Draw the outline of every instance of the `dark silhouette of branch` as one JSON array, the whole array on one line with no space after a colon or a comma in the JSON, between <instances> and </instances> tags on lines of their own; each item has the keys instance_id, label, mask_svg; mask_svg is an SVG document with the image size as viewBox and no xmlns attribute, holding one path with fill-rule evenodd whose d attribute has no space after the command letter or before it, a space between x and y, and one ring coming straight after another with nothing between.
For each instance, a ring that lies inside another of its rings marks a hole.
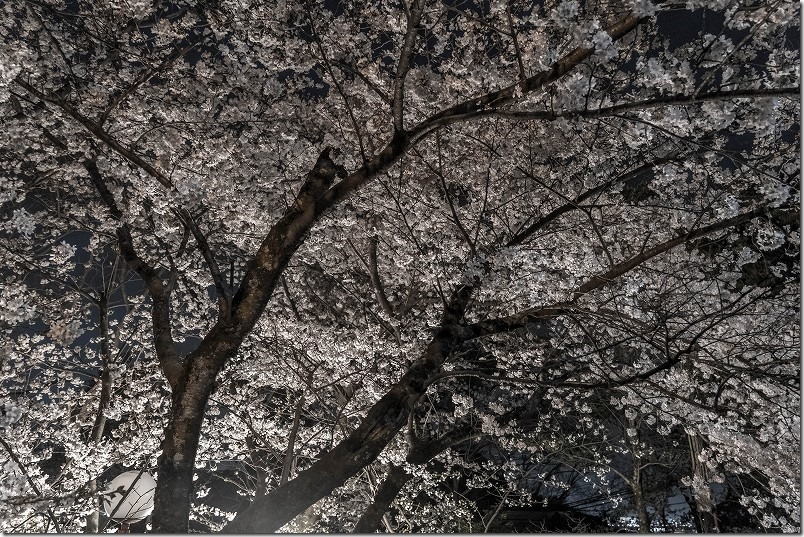
<instances>
[{"instance_id":1,"label":"dark silhouette of branch","mask_svg":"<svg viewBox=\"0 0 804 537\"><path fill-rule=\"evenodd\" d=\"M605 191L615 184L622 183L637 177L650 170L665 163L671 162L679 158L679 154L675 153L664 157L656 159L652 161L611 179L594 188L590 189L579 195L572 200L558 207L523 230L519 230L508 242L506 246L510 247L520 244L533 234L555 220L562 215L579 207L579 205L588 199Z\"/></svg>"},{"instance_id":2,"label":"dark silhouette of branch","mask_svg":"<svg viewBox=\"0 0 804 537\"><path fill-rule=\"evenodd\" d=\"M213 281L217 295L219 315L222 319L227 320L231 318L231 303L232 295L231 290L219 268L219 267L205 235L201 230L192 214L187 209L181 208L175 211L178 216L188 227L196 240L197 245L204 258Z\"/></svg>"},{"instance_id":3,"label":"dark silhouette of branch","mask_svg":"<svg viewBox=\"0 0 804 537\"><path fill-rule=\"evenodd\" d=\"M543 71L524 80L480 97L468 100L437 113L421 123L409 132L409 136L414 139L422 138L437 128L491 113L500 107L514 102L521 97L559 79L579 64L593 55L595 48L577 47L556 62L551 69ZM648 19L629 15L605 30L615 42L632 31L641 23Z\"/></svg>"},{"instance_id":4,"label":"dark silhouette of branch","mask_svg":"<svg viewBox=\"0 0 804 537\"><path fill-rule=\"evenodd\" d=\"M621 276L650 259L680 245L710 234L739 225L765 213L767 208L761 207L752 211L693 230L688 233L659 244L615 265L605 273L593 276L583 284L578 287L569 303L527 309L515 314L506 317L481 321L462 327L464 340L469 340L497 333L520 329L531 323L547 320L569 312L568 306L586 294L610 284Z\"/></svg>"},{"instance_id":5,"label":"dark silhouette of branch","mask_svg":"<svg viewBox=\"0 0 804 537\"><path fill-rule=\"evenodd\" d=\"M0 435L0 445L2 445L9 455L15 464L19 467L21 472L25 475L26 479L34 492L39 498L43 495L23 464L6 440ZM54 525L54 527L57 533L61 533L60 525L51 507L48 506L47 511L48 517Z\"/></svg>"},{"instance_id":6,"label":"dark silhouette of branch","mask_svg":"<svg viewBox=\"0 0 804 537\"><path fill-rule=\"evenodd\" d=\"M413 51L425 2L424 0L414 0L410 10L407 14L407 27L394 80L394 86L392 106L392 112L394 128L395 132L404 132L404 119L403 115L404 107L404 90L405 80L409 71L411 63Z\"/></svg>"},{"instance_id":7,"label":"dark silhouette of branch","mask_svg":"<svg viewBox=\"0 0 804 537\"><path fill-rule=\"evenodd\" d=\"M179 383L182 377L184 368L176 350L171 333L170 308L170 298L169 293L157 271L140 257L136 252L131 234L127 225L123 225L117 229L118 243L122 255L129 267L136 272L147 286L152 300L152 316L154 341L157 357L165 375L171 386L175 388Z\"/></svg>"},{"instance_id":8,"label":"dark silhouette of branch","mask_svg":"<svg viewBox=\"0 0 804 537\"><path fill-rule=\"evenodd\" d=\"M642 110L664 106L686 106L711 101L734 99L781 96L798 96L801 91L801 87L786 87L782 88L744 89L737 90L713 92L694 96L684 94L648 99L604 107L596 109L570 110L557 112L547 111L504 110L500 109L479 111L474 117L495 117L518 120L555 120L561 118L572 118L579 117L590 118L610 116L627 111Z\"/></svg>"}]
</instances>

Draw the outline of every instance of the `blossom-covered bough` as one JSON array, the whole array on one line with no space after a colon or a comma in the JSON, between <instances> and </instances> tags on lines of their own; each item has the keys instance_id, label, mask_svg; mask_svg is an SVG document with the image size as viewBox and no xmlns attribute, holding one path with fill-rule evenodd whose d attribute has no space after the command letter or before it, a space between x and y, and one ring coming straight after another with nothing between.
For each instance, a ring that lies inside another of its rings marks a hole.
<instances>
[{"instance_id":1,"label":"blossom-covered bough","mask_svg":"<svg viewBox=\"0 0 804 537\"><path fill-rule=\"evenodd\" d=\"M784 1L658 2L323 2L69 2L22 0L3 5L0 105L4 116L0 209L3 464L9 477L0 488L3 531L99 531L97 492L109 468L153 466L158 480L152 528L166 533L199 529L244 532L322 529L459 530L491 528L504 506L527 502L543 463L581 464L603 484L612 470L631 487L642 530L650 524L646 501L670 492L649 489L642 468L665 465L659 454L683 437L693 455L677 479L697 509L700 530L714 528L719 490L734 490L757 527L793 530L799 526L798 201L798 4ZM444 483L459 474L498 494L499 504L487 513ZM243 503L224 506L216 503L212 475L236 484ZM469 456L472 446L492 449L510 462L490 465Z\"/></svg>"}]
</instances>

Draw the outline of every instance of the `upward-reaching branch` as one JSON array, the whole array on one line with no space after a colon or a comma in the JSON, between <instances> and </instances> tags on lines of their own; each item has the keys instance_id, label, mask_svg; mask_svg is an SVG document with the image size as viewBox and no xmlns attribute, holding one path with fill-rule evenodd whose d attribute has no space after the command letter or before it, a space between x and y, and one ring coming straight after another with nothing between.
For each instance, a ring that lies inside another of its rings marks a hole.
<instances>
[{"instance_id":1,"label":"upward-reaching branch","mask_svg":"<svg viewBox=\"0 0 804 537\"><path fill-rule=\"evenodd\" d=\"M409 132L410 137L414 139L422 138L437 128L472 118L478 114L498 109L503 106L514 102L521 96L532 92L560 78L582 62L592 56L595 48L577 47L555 63L551 69L540 72L519 82L477 98L471 99L444 110L434 115L422 122ZM644 20L634 15L630 15L606 29L614 43L633 30Z\"/></svg>"},{"instance_id":2,"label":"upward-reaching branch","mask_svg":"<svg viewBox=\"0 0 804 537\"><path fill-rule=\"evenodd\" d=\"M392 111L394 127L395 132L404 132L404 90L405 80L410 68L413 50L424 7L425 0L414 0L409 12L407 30L404 38L394 81L394 88L392 106Z\"/></svg>"},{"instance_id":3,"label":"upward-reaching branch","mask_svg":"<svg viewBox=\"0 0 804 537\"><path fill-rule=\"evenodd\" d=\"M156 270L141 259L136 252L128 225L123 223L117 230L119 250L129 267L136 272L145 283L152 297L152 312L153 334L157 357L167 379L172 387L176 386L184 369L175 349L171 333L169 297L170 291L163 283ZM120 221L123 216L94 159L86 159L83 164L93 184L115 220Z\"/></svg>"},{"instance_id":4,"label":"upward-reaching branch","mask_svg":"<svg viewBox=\"0 0 804 537\"><path fill-rule=\"evenodd\" d=\"M231 315L231 290L219 268L213 252L210 247L206 237L189 211L183 208L176 210L177 214L188 227L196 240L197 245L202 254L207 265L216 290L219 310L219 315L221 319L228 321Z\"/></svg>"},{"instance_id":5,"label":"upward-reaching branch","mask_svg":"<svg viewBox=\"0 0 804 537\"><path fill-rule=\"evenodd\" d=\"M481 321L462 327L462 336L465 341L493 334L510 331L522 328L531 323L547 320L566 313L568 306L586 294L611 284L618 278L650 259L683 244L688 243L698 238L727 229L748 221L762 214L768 210L765 206L752 211L693 230L686 234L661 243L615 265L605 273L593 276L577 288L569 302L547 306L534 307L506 317Z\"/></svg>"},{"instance_id":6,"label":"upward-reaching branch","mask_svg":"<svg viewBox=\"0 0 804 537\"><path fill-rule=\"evenodd\" d=\"M361 516L353 528L352 533L370 533L375 531L391 503L405 485L413 476L402 467L392 464L385 478L379 487L372 501ZM470 426L461 426L440 437L426 441L417 441L409 446L407 461L413 464L423 465L443 451L456 444L472 439L479 435L473 434Z\"/></svg>"},{"instance_id":7,"label":"upward-reaching branch","mask_svg":"<svg viewBox=\"0 0 804 537\"><path fill-rule=\"evenodd\" d=\"M377 253L378 245L378 237L372 236L369 242L369 253L368 266L370 278L377 299L381 307L388 317L390 322L391 329L398 344L401 337L399 328L395 323L396 316L386 294L379 274Z\"/></svg>"},{"instance_id":8,"label":"upward-reaching branch","mask_svg":"<svg viewBox=\"0 0 804 537\"><path fill-rule=\"evenodd\" d=\"M24 475L31 488L37 496L42 497L42 493L30 475L26 467L13 450L10 444L0 435L0 443L9 455L12 460ZM61 533L59 522L52 508L48 504L47 511L47 517L51 520L57 533Z\"/></svg>"},{"instance_id":9,"label":"upward-reaching branch","mask_svg":"<svg viewBox=\"0 0 804 537\"><path fill-rule=\"evenodd\" d=\"M638 167L623 174L617 176L597 186L582 193L572 200L560 206L527 227L516 232L514 236L509 240L506 246L510 247L518 245L526 240L536 232L555 220L562 215L574 209L577 209L579 205L588 199L607 190L615 184L622 183L635 178L659 165L668 163L678 159L679 155L675 153L664 157L658 158L651 162Z\"/></svg>"},{"instance_id":10,"label":"upward-reaching branch","mask_svg":"<svg viewBox=\"0 0 804 537\"><path fill-rule=\"evenodd\" d=\"M147 286L152 300L152 312L153 336L157 357L165 375L170 384L174 388L179 385L183 372L182 363L175 348L172 333L170 317L170 300L169 293L156 270L142 259L136 252L128 226L124 224L117 229L119 248L129 267L136 272Z\"/></svg>"}]
</instances>

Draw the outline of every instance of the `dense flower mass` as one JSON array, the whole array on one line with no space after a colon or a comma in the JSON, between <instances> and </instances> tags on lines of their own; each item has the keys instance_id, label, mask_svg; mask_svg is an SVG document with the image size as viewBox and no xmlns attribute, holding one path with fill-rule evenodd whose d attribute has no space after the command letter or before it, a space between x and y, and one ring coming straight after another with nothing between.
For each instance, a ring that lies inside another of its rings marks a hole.
<instances>
[{"instance_id":1,"label":"dense flower mass","mask_svg":"<svg viewBox=\"0 0 804 537\"><path fill-rule=\"evenodd\" d=\"M466 1L402 0L378 1L173 0L107 1L15 0L0 4L0 432L0 532L103 532L119 525L99 507L105 484L124 471L147 470L157 478L154 511L132 531L316 532L722 531L800 531L799 3L790 0Z\"/></svg>"}]
</instances>

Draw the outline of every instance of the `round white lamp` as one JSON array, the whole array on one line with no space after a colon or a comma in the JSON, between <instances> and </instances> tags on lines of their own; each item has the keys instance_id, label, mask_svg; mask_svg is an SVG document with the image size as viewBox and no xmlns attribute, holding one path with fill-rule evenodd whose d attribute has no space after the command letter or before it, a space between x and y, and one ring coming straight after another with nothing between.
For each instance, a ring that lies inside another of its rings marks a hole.
<instances>
[{"instance_id":1,"label":"round white lamp","mask_svg":"<svg viewBox=\"0 0 804 537\"><path fill-rule=\"evenodd\" d=\"M134 471L123 472L111 481L103 492L103 501L104 509L108 517L121 523L122 527L127 528L130 523L138 522L144 519L153 511L156 483L154 479L147 471Z\"/></svg>"}]
</instances>

